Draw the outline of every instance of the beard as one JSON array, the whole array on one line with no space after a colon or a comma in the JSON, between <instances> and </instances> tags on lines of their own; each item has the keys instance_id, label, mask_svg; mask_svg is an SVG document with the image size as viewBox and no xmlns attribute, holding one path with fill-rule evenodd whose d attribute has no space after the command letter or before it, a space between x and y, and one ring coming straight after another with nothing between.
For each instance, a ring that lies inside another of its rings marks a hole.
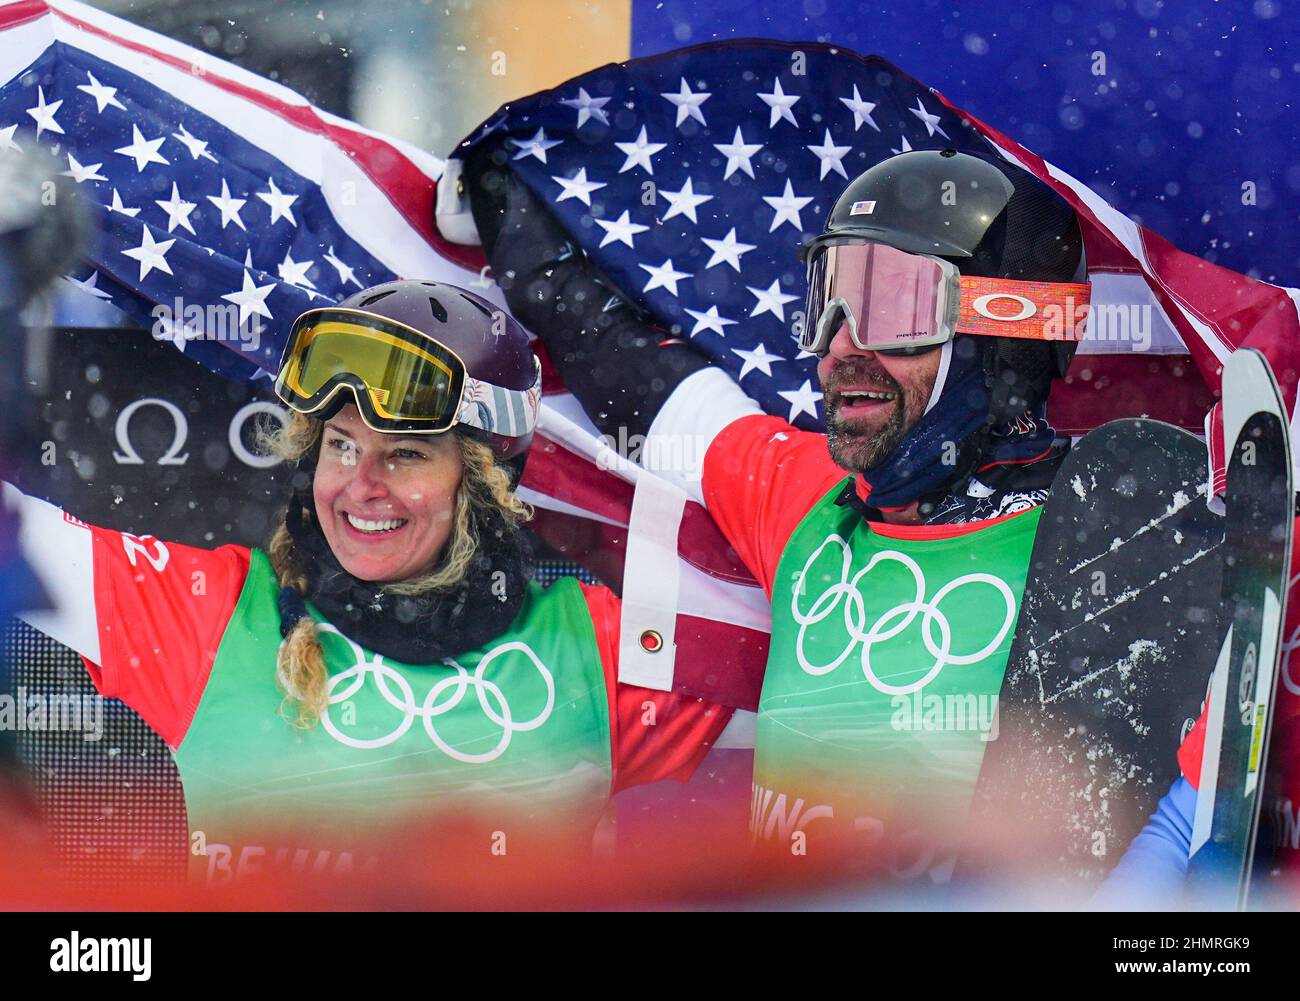
<instances>
[{"instance_id":1,"label":"beard","mask_svg":"<svg viewBox=\"0 0 1300 1001\"><path fill-rule=\"evenodd\" d=\"M902 385L878 366L870 372L869 383L893 393L894 399L883 424L879 418L840 418L843 400L838 391L840 385L863 381L863 370L842 362L825 386L827 441L829 453L836 464L852 472L868 472L883 463L899 446L915 421L908 422L907 395Z\"/></svg>"},{"instance_id":2,"label":"beard","mask_svg":"<svg viewBox=\"0 0 1300 1001\"><path fill-rule=\"evenodd\" d=\"M853 472L867 472L877 467L893 453L904 438L904 408L902 399L897 399L894 403L890 417L883 428L874 429L865 427L855 430L855 426L863 423L852 419L839 421L837 408L833 415L828 410L827 425L827 444L831 457L839 466Z\"/></svg>"}]
</instances>

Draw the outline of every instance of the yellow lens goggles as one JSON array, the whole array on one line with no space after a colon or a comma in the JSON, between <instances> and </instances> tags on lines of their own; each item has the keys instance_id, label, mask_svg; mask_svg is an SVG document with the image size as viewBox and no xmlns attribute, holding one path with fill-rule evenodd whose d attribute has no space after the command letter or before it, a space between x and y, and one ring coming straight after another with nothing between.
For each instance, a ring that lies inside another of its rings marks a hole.
<instances>
[{"instance_id":1,"label":"yellow lens goggles","mask_svg":"<svg viewBox=\"0 0 1300 1001\"><path fill-rule=\"evenodd\" d=\"M455 425L466 380L465 366L454 351L432 338L403 324L357 310L327 308L304 313L293 325L275 384L276 395L291 408L307 414L322 412L346 386L352 388L365 421L379 431L440 433Z\"/></svg>"}]
</instances>

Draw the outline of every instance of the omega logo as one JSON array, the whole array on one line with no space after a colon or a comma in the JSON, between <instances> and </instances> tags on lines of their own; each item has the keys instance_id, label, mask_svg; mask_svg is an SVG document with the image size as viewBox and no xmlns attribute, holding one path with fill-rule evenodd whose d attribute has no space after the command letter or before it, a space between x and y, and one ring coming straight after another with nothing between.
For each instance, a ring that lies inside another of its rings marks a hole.
<instances>
[{"instance_id":1,"label":"omega logo","mask_svg":"<svg viewBox=\"0 0 1300 1001\"><path fill-rule=\"evenodd\" d=\"M114 427L118 449L112 456L121 465L142 465L146 462L139 454L130 438L130 423L137 411L146 406L159 406L172 418L174 432L170 446L156 461L156 465L184 465L190 456L184 449L188 436L188 421L183 411L172 402L158 397L136 399L119 413ZM228 428L227 442L233 454L250 467L262 469L276 465L279 461L277 457L259 455L249 450L243 443L242 434L247 421L257 414L270 414L283 425L287 422L287 413L284 408L274 403L259 400L245 404L232 417Z\"/></svg>"}]
</instances>

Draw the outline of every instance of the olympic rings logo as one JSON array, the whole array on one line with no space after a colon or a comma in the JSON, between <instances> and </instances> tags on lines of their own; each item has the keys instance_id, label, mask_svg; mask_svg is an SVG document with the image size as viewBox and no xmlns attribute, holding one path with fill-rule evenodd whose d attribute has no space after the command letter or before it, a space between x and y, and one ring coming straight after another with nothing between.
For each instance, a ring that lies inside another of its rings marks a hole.
<instances>
[{"instance_id":1,"label":"olympic rings logo","mask_svg":"<svg viewBox=\"0 0 1300 1001\"><path fill-rule=\"evenodd\" d=\"M876 690L888 695L905 695L921 689L935 679L947 665L968 665L977 663L996 650L1016 621L1016 599L1010 588L1001 578L983 572L961 575L939 588L930 600L925 599L926 581L916 561L898 551L880 551L850 579L852 552L844 539L832 532L809 557L796 579L790 608L799 628L795 652L801 668L811 676L823 676L837 669L861 643L860 663L865 677ZM975 653L953 654L951 625L939 606L944 599L959 588L979 584L992 586L1005 604L1005 619L992 639ZM870 660L873 645L893 639L914 623L921 616L921 638L933 662L920 679L905 685L893 685L879 677ZM867 612L859 582L877 566L886 562L898 563L910 573L914 584L914 596L882 614L866 629ZM823 622L842 604L844 626L850 641L835 658L826 663L812 663L805 648L810 626ZM841 549L840 581L830 584L806 612L798 606L806 576L818 557L833 543Z\"/></svg>"},{"instance_id":2,"label":"olympic rings logo","mask_svg":"<svg viewBox=\"0 0 1300 1001\"><path fill-rule=\"evenodd\" d=\"M351 648L357 664L330 678L327 704L321 718L324 729L339 742L358 749L374 749L391 745L405 735L418 716L431 742L452 759L470 764L483 764L499 758L509 746L513 734L537 729L550 717L555 701L554 677L527 644L515 640L496 647L481 659L472 674L451 658L444 662L456 672L434 684L418 705L408 679L376 654L368 662L362 648L331 624L321 623L318 630L338 634ZM484 676L495 659L513 652L521 653L536 669L545 684L547 696L545 705L531 720L515 721L508 702L500 687ZM380 737L360 739L341 732L331 718L330 707L351 699L372 677L379 693L388 704L401 715L394 729ZM474 689L480 707L485 717L501 729L501 735L494 747L484 753L470 754L453 747L438 733L435 720L457 708L470 688Z\"/></svg>"}]
</instances>

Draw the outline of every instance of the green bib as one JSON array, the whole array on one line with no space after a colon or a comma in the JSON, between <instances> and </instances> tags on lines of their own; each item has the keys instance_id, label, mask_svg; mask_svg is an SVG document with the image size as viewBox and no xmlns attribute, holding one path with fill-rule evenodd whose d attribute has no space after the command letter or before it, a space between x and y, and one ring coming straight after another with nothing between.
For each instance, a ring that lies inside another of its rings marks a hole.
<instances>
[{"instance_id":1,"label":"green bib","mask_svg":"<svg viewBox=\"0 0 1300 1001\"><path fill-rule=\"evenodd\" d=\"M311 606L329 675L329 705L315 728L301 733L279 714L283 697L274 680L279 634L278 585L265 553L253 549L247 581L224 634L201 702L175 758L183 783L191 833L191 873L214 883L268 868L342 874L374 863L354 853L357 839L407 815L470 807L489 822L500 815L502 844L524 833L528 821L562 817L590 836L607 800L611 778L610 729L606 683L588 610L577 581L567 577L545 591L534 583L512 627L488 646L445 663L413 665L388 660L345 637ZM294 843L260 844L256 831L269 828Z\"/></svg>"},{"instance_id":2,"label":"green bib","mask_svg":"<svg viewBox=\"0 0 1300 1001\"><path fill-rule=\"evenodd\" d=\"M1007 662L1041 507L964 535L938 540L900 539L877 534L855 509L835 504L844 483L827 493L800 523L784 549L774 583L771 648L758 710L751 829L755 839L790 838L798 830L810 836L827 825L879 834L892 818L907 817L909 825L940 810L954 825L962 821L969 806L987 741L996 737L996 701Z\"/></svg>"}]
</instances>

